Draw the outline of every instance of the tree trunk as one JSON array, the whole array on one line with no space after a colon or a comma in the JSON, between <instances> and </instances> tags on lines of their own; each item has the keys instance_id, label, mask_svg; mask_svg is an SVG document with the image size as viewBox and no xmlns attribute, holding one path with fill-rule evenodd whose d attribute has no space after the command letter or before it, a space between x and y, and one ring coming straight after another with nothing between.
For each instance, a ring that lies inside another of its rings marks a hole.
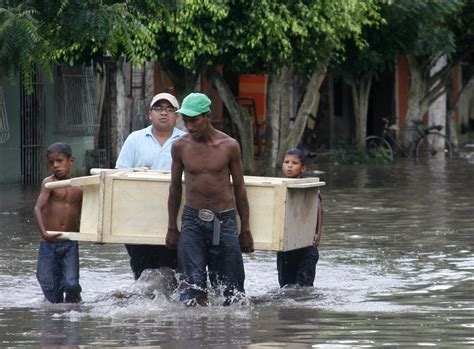
<instances>
[{"instance_id":1,"label":"tree trunk","mask_svg":"<svg viewBox=\"0 0 474 349\"><path fill-rule=\"evenodd\" d=\"M408 108L405 125L410 126L412 120L421 120L425 114L429 111L431 105L446 92L446 87L449 81L452 77L453 66L453 62L447 64L445 56L420 61L415 57L407 56L411 79L410 83L409 94ZM413 128L405 126L405 130L402 134L402 142L406 145L413 140ZM446 124L446 112L441 112L438 117L429 122L444 125Z\"/></svg>"},{"instance_id":2,"label":"tree trunk","mask_svg":"<svg viewBox=\"0 0 474 349\"><path fill-rule=\"evenodd\" d=\"M286 75L288 71L287 66L277 75L272 73L268 74L267 85L267 98L266 102L267 106L266 110L265 127L265 149L263 159L263 173L267 176L274 176L278 156L280 133L280 124L281 104L280 106L281 95L284 89L284 83L286 79Z\"/></svg>"},{"instance_id":3,"label":"tree trunk","mask_svg":"<svg viewBox=\"0 0 474 349\"><path fill-rule=\"evenodd\" d=\"M198 90L197 85L199 74L186 69L181 66L175 62L168 61L160 62L160 66L166 73L172 82L174 94L177 99L181 103L185 96L191 92L189 91L194 91ZM176 127L180 129L185 130L184 122L183 122L181 117L177 119ZM173 91L164 91L172 94L173 94ZM199 66L195 71L200 71Z\"/></svg>"},{"instance_id":4,"label":"tree trunk","mask_svg":"<svg viewBox=\"0 0 474 349\"><path fill-rule=\"evenodd\" d=\"M315 71L306 85L305 93L302 102L298 109L291 130L289 127L292 115L290 107L285 107L285 103L279 103L285 100L283 97L285 83L293 73L293 69L286 69L277 76L269 76L267 89L266 144L271 144L265 151L265 164L264 162L265 175L270 176L274 176L283 160L285 152L290 148L296 147L301 139L309 115L316 115L319 102L319 89L325 77L325 72L322 70ZM281 130L280 127L286 127L285 131ZM281 137L282 134L286 136ZM286 110L286 112L281 111Z\"/></svg>"},{"instance_id":5,"label":"tree trunk","mask_svg":"<svg viewBox=\"0 0 474 349\"><path fill-rule=\"evenodd\" d=\"M358 150L364 152L366 148L366 144L365 139L367 135L367 117L369 98L370 91L372 80L372 74L367 74L366 78L357 79L350 82L352 93L352 98L355 116L356 140L356 145Z\"/></svg>"},{"instance_id":6,"label":"tree trunk","mask_svg":"<svg viewBox=\"0 0 474 349\"><path fill-rule=\"evenodd\" d=\"M247 174L254 174L255 170L254 151L253 146L254 142L253 131L253 121L251 116L246 109L239 104L236 99L227 83L219 72L214 68L208 68L205 72L208 81L215 87L223 101L229 113L233 123L237 126L241 145L242 152L244 173Z\"/></svg>"},{"instance_id":7,"label":"tree trunk","mask_svg":"<svg viewBox=\"0 0 474 349\"><path fill-rule=\"evenodd\" d=\"M106 90L107 82L106 68L105 63L94 62L95 69L93 70L94 76L95 87L96 105L96 119L99 126L95 129L94 136L94 147L96 150L99 146L99 139L100 127L103 114L103 108Z\"/></svg>"},{"instance_id":8,"label":"tree trunk","mask_svg":"<svg viewBox=\"0 0 474 349\"><path fill-rule=\"evenodd\" d=\"M112 103L111 110L111 115L116 115L111 120L110 140L111 144L110 149L111 150L110 157L111 163L115 163L121 148L128 133L128 128L125 124L126 117L125 116L125 94L123 70L122 67L123 61L116 62L113 77L109 76L111 82L115 89L112 89L110 98Z\"/></svg>"},{"instance_id":9,"label":"tree trunk","mask_svg":"<svg viewBox=\"0 0 474 349\"><path fill-rule=\"evenodd\" d=\"M444 92L439 95L433 102L429 107L429 118L428 125L439 125L444 126L440 133L446 134L447 118L447 101L446 88L442 88ZM438 72L446 67L447 61L446 56L442 56L437 60L435 64L431 69L430 76L434 76ZM442 83L442 81L439 82Z\"/></svg>"},{"instance_id":10,"label":"tree trunk","mask_svg":"<svg viewBox=\"0 0 474 349\"><path fill-rule=\"evenodd\" d=\"M422 105L422 102L427 90L427 78L424 74L421 66L414 57L407 56L407 60L409 65L411 79L409 88L408 105L407 114L405 120L405 126L401 135L401 141L406 147L413 140L414 136L413 128L411 124L412 120L420 120L428 110L427 106Z\"/></svg>"},{"instance_id":11,"label":"tree trunk","mask_svg":"<svg viewBox=\"0 0 474 349\"><path fill-rule=\"evenodd\" d=\"M459 141L454 120L454 116L456 112L456 108L449 110L447 114L446 127L446 134L452 145L455 151L459 148Z\"/></svg>"},{"instance_id":12,"label":"tree trunk","mask_svg":"<svg viewBox=\"0 0 474 349\"><path fill-rule=\"evenodd\" d=\"M292 106L294 105L293 97L295 92L294 89L294 75L290 71L286 74L283 88L284 93L281 94L280 102L279 125L279 137L278 144L280 145L284 143L288 136L290 132L291 124L291 118L293 117L294 113Z\"/></svg>"},{"instance_id":13,"label":"tree trunk","mask_svg":"<svg viewBox=\"0 0 474 349\"><path fill-rule=\"evenodd\" d=\"M291 131L280 145L279 150L277 166L283 161L284 155L287 149L296 147L300 141L307 123L309 115L312 115L316 117L320 99L319 96L319 90L326 75L323 70L317 70L313 74L306 85L305 92L302 102L298 109Z\"/></svg>"},{"instance_id":14,"label":"tree trunk","mask_svg":"<svg viewBox=\"0 0 474 349\"><path fill-rule=\"evenodd\" d=\"M454 148L457 149L459 148L459 139L455 124L454 119L455 114L459 112L461 102L466 96L471 96L472 86L474 86L474 76L472 76L465 85L461 87L461 89L457 95L454 95L452 86L447 88L448 102L448 106L446 126L446 130L450 140ZM461 126L464 120L460 120Z\"/></svg>"},{"instance_id":15,"label":"tree trunk","mask_svg":"<svg viewBox=\"0 0 474 349\"><path fill-rule=\"evenodd\" d=\"M192 91L196 91L196 84L198 80L199 74L195 73L200 71L200 67L197 67L195 72L185 69L176 63L169 61L160 62L162 68L167 74L173 83L174 93L178 101L182 101L186 95ZM170 93L173 91L165 91Z\"/></svg>"}]
</instances>

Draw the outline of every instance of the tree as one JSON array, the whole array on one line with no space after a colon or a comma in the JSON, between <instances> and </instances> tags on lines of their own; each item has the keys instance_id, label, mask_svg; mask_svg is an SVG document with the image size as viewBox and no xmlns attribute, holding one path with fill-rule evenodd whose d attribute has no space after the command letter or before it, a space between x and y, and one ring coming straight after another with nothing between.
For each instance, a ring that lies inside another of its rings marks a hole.
<instances>
[{"instance_id":1,"label":"tree","mask_svg":"<svg viewBox=\"0 0 474 349\"><path fill-rule=\"evenodd\" d=\"M426 113L430 105L441 95L445 93L448 82L452 77L453 68L473 49L472 41L473 37L472 22L466 22L468 18L472 19L472 1L464 0L429 1L425 0L416 1L404 0L397 0L393 4L387 18L391 31L397 34L396 39L400 54L405 55L409 64L410 74L409 100L406 120L420 120ZM405 143L410 141L409 129L402 134ZM445 59L445 64L434 69L440 59Z\"/></svg>"},{"instance_id":2,"label":"tree","mask_svg":"<svg viewBox=\"0 0 474 349\"><path fill-rule=\"evenodd\" d=\"M247 174L254 171L252 121L246 110L239 106L217 68L224 65L239 73L265 73L269 75L269 86L267 123L276 127L267 127L265 166L270 174L274 173L276 165L287 147L295 146L302 134L308 114L315 109L317 92L331 55L342 48L342 41L350 36L360 36L362 26L370 22L375 14L375 0L301 0L290 2L281 2L272 0L212 1L189 0L185 1L158 1L136 0L101 2L90 0L34 1L23 1L26 7L34 11L37 31L42 33L49 50L43 52L46 62L72 65L93 60L99 63L105 56L117 60L123 57L135 63L143 63L149 60L158 60L172 78L178 99L194 88L197 75L205 70L206 75L217 88L234 121L238 128L244 157L244 167ZM292 115L288 112L283 113L279 107L284 99L283 81L286 76L299 76L302 81L309 83L291 129L289 120Z\"/></svg>"},{"instance_id":3,"label":"tree","mask_svg":"<svg viewBox=\"0 0 474 349\"><path fill-rule=\"evenodd\" d=\"M268 73L265 153L263 166L266 175L273 175L287 148L296 146L301 138L308 116L317 110L318 90L324 78L330 55L342 49L343 40L351 36L358 37L364 24L368 24L377 17L375 4L371 1L298 1L287 3L277 3L273 1L249 2L241 1L239 7L232 7L226 26L231 29L227 32L230 36L221 42L225 44L222 63L240 73ZM284 88L285 81L294 79L304 83L304 94L295 114L288 106L287 94Z\"/></svg>"},{"instance_id":4,"label":"tree","mask_svg":"<svg viewBox=\"0 0 474 349\"><path fill-rule=\"evenodd\" d=\"M393 67L397 57L397 48L393 33L384 18L390 4L380 4L381 21L363 28L361 38L358 42L353 39L346 41L344 54L339 56L334 57L333 62L330 68L334 75L342 77L351 87L353 105L355 117L355 140L357 148L361 151L365 151L365 139L367 135L367 116L370 93L373 79L380 72Z\"/></svg>"},{"instance_id":5,"label":"tree","mask_svg":"<svg viewBox=\"0 0 474 349\"><path fill-rule=\"evenodd\" d=\"M149 29L154 31L156 40L154 48L156 57L164 66L174 82L180 71L194 78L200 71L205 71L205 75L217 89L238 129L244 157L244 168L247 173L252 173L254 168L252 120L245 109L241 108L217 68L223 65L240 74L251 73L263 73L269 75L266 123L272 127L267 127L265 163L264 168L268 170L268 174L274 174L276 166L287 147L296 145L301 137L308 114L314 109L317 92L332 52L342 48L342 40L352 35L359 36L362 25L370 22L375 14L375 3L370 0L346 1L301 1L287 2L242 0L237 2L212 2L192 0L186 2L156 3L137 1L128 1L129 12L144 22ZM290 114L281 112L279 106L282 98L284 77L299 75L309 86L290 131ZM193 79L186 86L192 85Z\"/></svg>"},{"instance_id":6,"label":"tree","mask_svg":"<svg viewBox=\"0 0 474 349\"><path fill-rule=\"evenodd\" d=\"M304 93L299 107L296 112L295 120L290 132L281 137L277 147L273 147L272 155L265 168L275 169L282 160L286 149L295 147L301 138L309 115L316 115L318 104L318 91L324 79L331 57L344 51L344 42L351 39L360 44L362 28L379 20L378 7L373 1L340 1L324 2L314 1L300 3L293 8L293 15L297 18L300 30L291 31L292 57L289 73L297 76L305 85L303 89ZM289 129L289 120L292 115L279 114L281 130ZM274 136L272 144L277 142Z\"/></svg>"}]
</instances>

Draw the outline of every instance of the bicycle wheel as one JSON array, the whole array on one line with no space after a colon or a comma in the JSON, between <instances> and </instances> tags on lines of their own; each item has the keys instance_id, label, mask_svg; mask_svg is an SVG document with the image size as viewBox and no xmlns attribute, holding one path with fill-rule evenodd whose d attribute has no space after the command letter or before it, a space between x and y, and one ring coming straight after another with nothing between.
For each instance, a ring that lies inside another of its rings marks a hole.
<instances>
[{"instance_id":1,"label":"bicycle wheel","mask_svg":"<svg viewBox=\"0 0 474 349\"><path fill-rule=\"evenodd\" d=\"M437 132L431 132L422 137L418 142L416 146L416 158L450 158L452 155L452 146L450 142L445 135Z\"/></svg>"},{"instance_id":2,"label":"bicycle wheel","mask_svg":"<svg viewBox=\"0 0 474 349\"><path fill-rule=\"evenodd\" d=\"M367 153L371 156L375 157L380 156L393 161L393 150L390 144L384 138L377 136L370 136L366 138L366 143Z\"/></svg>"}]
</instances>

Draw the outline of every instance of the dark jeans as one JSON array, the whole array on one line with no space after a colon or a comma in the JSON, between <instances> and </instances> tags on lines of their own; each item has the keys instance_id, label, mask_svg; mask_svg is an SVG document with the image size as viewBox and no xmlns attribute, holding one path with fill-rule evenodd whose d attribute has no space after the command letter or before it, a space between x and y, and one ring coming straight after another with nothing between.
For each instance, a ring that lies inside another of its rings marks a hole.
<instances>
[{"instance_id":1,"label":"dark jeans","mask_svg":"<svg viewBox=\"0 0 474 349\"><path fill-rule=\"evenodd\" d=\"M301 286L313 286L316 271L316 267L319 257L319 253L317 248L312 246L289 251L277 253L277 264L278 276L280 287L287 285L294 284Z\"/></svg>"},{"instance_id":2,"label":"dark jeans","mask_svg":"<svg viewBox=\"0 0 474 349\"><path fill-rule=\"evenodd\" d=\"M182 215L182 226L178 246L178 268L180 275L181 287L180 300L184 302L191 299L207 299L207 277L206 266L207 266L212 287L217 290L218 285L222 285L224 289L223 295L228 299L236 295L244 293L244 283L245 277L242 254L240 248L234 209L216 213L221 223L219 245L212 245L214 223L201 220L198 216L198 210L185 206Z\"/></svg>"},{"instance_id":3,"label":"dark jeans","mask_svg":"<svg viewBox=\"0 0 474 349\"><path fill-rule=\"evenodd\" d=\"M50 243L46 241L42 240L40 244L37 267L37 277L45 297L49 301L53 303L74 302L80 302L82 298L80 294L82 290L79 281L79 262L78 241L63 241L55 243Z\"/></svg>"},{"instance_id":4,"label":"dark jeans","mask_svg":"<svg viewBox=\"0 0 474 349\"><path fill-rule=\"evenodd\" d=\"M177 251L168 249L166 246L160 245L138 245L126 244L125 246L130 258L130 265L134 274L135 280L138 280L145 269L157 269L161 267L168 267L173 269L177 269Z\"/></svg>"}]
</instances>

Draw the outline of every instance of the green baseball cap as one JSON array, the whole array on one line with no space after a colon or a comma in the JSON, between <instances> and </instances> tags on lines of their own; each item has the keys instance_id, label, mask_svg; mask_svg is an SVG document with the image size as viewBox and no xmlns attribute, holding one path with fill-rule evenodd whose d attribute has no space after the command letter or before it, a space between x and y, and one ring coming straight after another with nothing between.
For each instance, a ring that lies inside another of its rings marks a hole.
<instances>
[{"instance_id":1,"label":"green baseball cap","mask_svg":"<svg viewBox=\"0 0 474 349\"><path fill-rule=\"evenodd\" d=\"M191 93L184 98L180 109L175 112L190 117L195 117L204 113L210 112L210 107L211 101L207 95L200 93Z\"/></svg>"}]
</instances>

